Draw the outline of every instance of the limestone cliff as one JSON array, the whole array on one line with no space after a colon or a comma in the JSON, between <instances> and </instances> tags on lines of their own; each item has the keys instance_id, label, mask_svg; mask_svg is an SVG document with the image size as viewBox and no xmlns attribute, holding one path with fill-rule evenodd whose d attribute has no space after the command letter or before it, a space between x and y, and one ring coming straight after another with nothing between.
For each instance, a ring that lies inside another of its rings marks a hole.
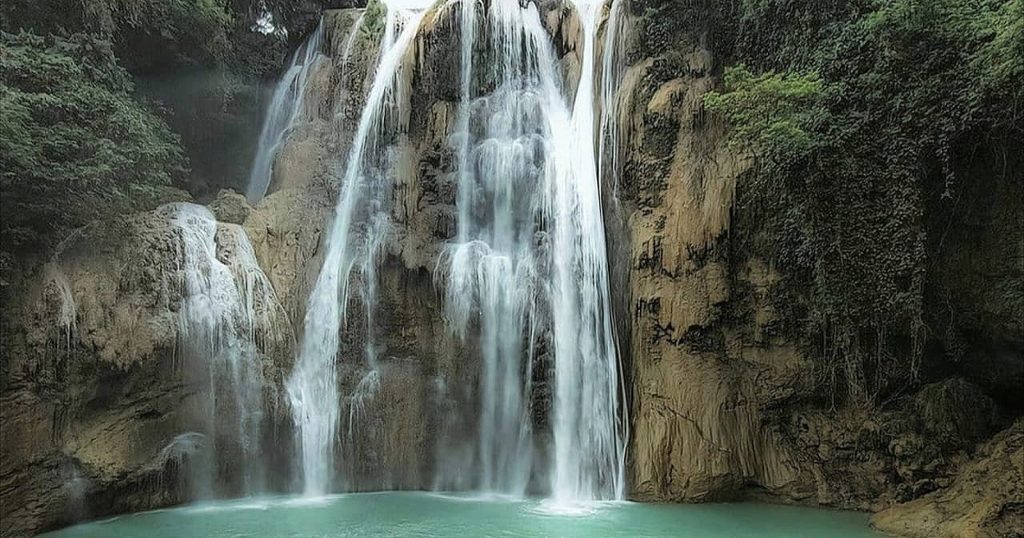
<instances>
[{"instance_id":1,"label":"limestone cliff","mask_svg":"<svg viewBox=\"0 0 1024 538\"><path fill-rule=\"evenodd\" d=\"M195 448L202 419L196 412L208 391L203 366L180 354L182 300L186 293L183 271L183 239L164 208L86 227L64 241L55 256L4 291L2 415L2 459L0 491L4 535L16 535L72 522L83 518L166 505L185 498L179 487L180 464ZM218 254L227 265L233 264L237 250L231 240L240 229L236 224L222 223L218 235ZM265 378L280 379L282 364L268 359L261 364ZM264 349L269 355L286 356L286 345L272 349L269 339ZM276 406L274 395L266 395L268 409Z\"/></svg>"},{"instance_id":2,"label":"limestone cliff","mask_svg":"<svg viewBox=\"0 0 1024 538\"><path fill-rule=\"evenodd\" d=\"M978 537L985 536L1019 536L1024 534L1024 511L1020 501L1024 495L1024 424L1018 420L1013 426L995 436L977 449L972 458L962 463L961 468L949 486L904 504L896 504L873 516L872 523L878 528L895 534L919 537L950 536Z\"/></svg>"},{"instance_id":3,"label":"limestone cliff","mask_svg":"<svg viewBox=\"0 0 1024 538\"><path fill-rule=\"evenodd\" d=\"M1019 467L983 480L984 470L1015 458L1014 426L988 445L976 445L1002 429L1020 408L1003 396L1021 368L1021 332L1012 315L993 314L998 309L1020 311L1020 300L994 299L982 307L979 266L995 267L984 274L1019 273L1019 255L1021 207L1017 197L1003 197L993 209L996 226L972 233L992 247L983 254L972 244L970 263L944 259L933 282L948 295L967 296L973 321L983 317L993 324L973 330L996 337L971 349L973 363L961 364L958 372L929 361L920 377L928 380L876 407L838 403L815 342L791 330L792 321L777 309L779 295L789 292L778 268L750 248L760 225L734 203L751 163L744 153L726 146L722 121L703 110L702 96L717 86L721 67L708 26L692 13L697 7L670 2L633 2L631 60L623 85L625 140L620 212L625 222L625 240L616 247L630 255L624 278L629 292L630 350L633 431L630 454L633 494L641 500L699 501L750 498L885 511L874 520L883 529L904 534L1002 536L1020 532L1019 493L1002 482L1020 483ZM963 289L948 272L971 274ZM997 371L1009 376L998 382L984 376ZM950 504L953 497L965 499L962 506ZM1009 183L998 188L1014 190L1020 186ZM906 505L897 504L937 491ZM981 482L980 491L964 485Z\"/></svg>"}]
</instances>

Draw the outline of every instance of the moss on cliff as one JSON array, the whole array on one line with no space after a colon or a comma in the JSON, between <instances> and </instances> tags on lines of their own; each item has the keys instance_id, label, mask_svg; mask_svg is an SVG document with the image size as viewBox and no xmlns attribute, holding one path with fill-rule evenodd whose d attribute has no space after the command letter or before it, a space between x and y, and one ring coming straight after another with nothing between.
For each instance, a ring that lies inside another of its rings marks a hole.
<instances>
[{"instance_id":1,"label":"moss on cliff","mask_svg":"<svg viewBox=\"0 0 1024 538\"><path fill-rule=\"evenodd\" d=\"M1014 149L1022 144L1020 88L1006 86L1001 74L1016 71L1021 49L1007 40L1020 29L1005 16L1019 9L1020 2L1004 2L708 1L638 0L631 2L635 33L623 84L628 120L621 197L630 224L633 415L633 493L642 499L689 500L742 496L874 510L949 488L985 440L1022 411L1010 388L1020 386L1024 367L1023 293L1024 228L1022 164Z\"/></svg>"},{"instance_id":2,"label":"moss on cliff","mask_svg":"<svg viewBox=\"0 0 1024 538\"><path fill-rule=\"evenodd\" d=\"M725 70L724 86L704 99L709 109L723 114L733 126L731 137L754 153L756 164L737 189L739 207L765 226L764 233L748 242L750 252L771 257L784 272L788 286L807 292L805 300L787 306L807 321L802 330L818 339L825 369L838 369L848 397L862 403L882 400L916 377L929 337L949 330L950 316L935 315L945 310L927 290L944 285L938 271L951 256L941 245L951 223L963 220L979 190L1015 190L1023 179L1019 166L989 167L979 175L976 155L1007 153L1024 143L1020 120L1024 92L1005 77L1024 73L1024 50L1013 37L1021 33L1022 1L950 2L855 2L797 3L766 0L707 6L702 21L724 59L744 64ZM989 296L1002 312L1021 311L1021 295L1011 282L1020 280L1018 274L1003 274L995 285L1005 292ZM993 214L1020 213L1007 199L990 208ZM994 243L990 252L974 252L983 259L1007 255ZM1006 229L1006 242L1022 240L1019 229ZM1020 342L1019 326L1001 335ZM945 338L947 355L963 353Z\"/></svg>"}]
</instances>

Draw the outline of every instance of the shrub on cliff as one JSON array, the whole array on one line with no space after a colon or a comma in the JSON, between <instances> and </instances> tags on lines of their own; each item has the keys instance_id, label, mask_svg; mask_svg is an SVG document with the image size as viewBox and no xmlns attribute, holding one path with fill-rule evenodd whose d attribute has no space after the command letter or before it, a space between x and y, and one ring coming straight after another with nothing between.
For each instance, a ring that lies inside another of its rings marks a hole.
<instances>
[{"instance_id":1,"label":"shrub on cliff","mask_svg":"<svg viewBox=\"0 0 1024 538\"><path fill-rule=\"evenodd\" d=\"M157 114L132 97L133 86L130 77L115 61L109 42L79 33L67 39L33 35L0 33L0 118L0 200L2 251L8 256L15 251L42 247L58 239L62 232L107 213L125 211L149 205L172 179L183 172L184 159L176 137Z\"/></svg>"}]
</instances>

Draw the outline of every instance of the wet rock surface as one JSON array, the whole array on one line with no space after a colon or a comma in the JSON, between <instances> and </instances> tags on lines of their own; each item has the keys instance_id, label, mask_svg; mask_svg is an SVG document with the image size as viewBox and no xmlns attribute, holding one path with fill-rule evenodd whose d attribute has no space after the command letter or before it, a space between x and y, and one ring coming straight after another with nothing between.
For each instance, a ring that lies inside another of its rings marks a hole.
<instances>
[{"instance_id":1,"label":"wet rock surface","mask_svg":"<svg viewBox=\"0 0 1024 538\"><path fill-rule=\"evenodd\" d=\"M179 311L184 294L182 238L171 224L166 211L159 210L129 216L115 222L93 224L70 237L53 259L4 292L4 371L0 411L2 451L0 491L4 535L20 535L82 519L170 504L183 499L178 473L180 468L168 459L168 449L179 435L199 429L194 410L198 396L206 391L204 377L191 374L203 369L178 353ZM225 245L224 263L233 261L232 249ZM265 374L273 378L276 365L268 361Z\"/></svg>"}]
</instances>

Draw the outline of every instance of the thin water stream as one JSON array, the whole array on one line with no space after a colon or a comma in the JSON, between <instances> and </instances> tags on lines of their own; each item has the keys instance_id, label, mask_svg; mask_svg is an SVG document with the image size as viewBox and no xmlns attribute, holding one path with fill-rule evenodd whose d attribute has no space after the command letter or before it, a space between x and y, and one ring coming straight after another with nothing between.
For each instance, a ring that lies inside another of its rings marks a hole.
<instances>
[{"instance_id":1,"label":"thin water stream","mask_svg":"<svg viewBox=\"0 0 1024 538\"><path fill-rule=\"evenodd\" d=\"M338 201L328 231L324 263L309 299L299 353L293 372L285 383L296 428L301 463L303 490L307 495L322 495L331 491L334 482L337 433L341 416L336 361L349 293L349 279L354 266L364 267L363 282L373 286L375 281L372 270L381 242L381 236L387 232L391 179L388 175L386 154L375 143L380 132L390 127L388 108L395 105L395 89L400 86L396 79L402 76L402 60L416 33L422 11L389 11L379 61L346 162ZM372 366L372 337L368 349ZM371 311L376 305L371 301L366 304Z\"/></svg>"},{"instance_id":2,"label":"thin water stream","mask_svg":"<svg viewBox=\"0 0 1024 538\"><path fill-rule=\"evenodd\" d=\"M289 66L276 85L266 110L245 194L251 203L256 203L266 195L272 179L274 161L288 133L302 117L308 82L321 55L324 29L322 19L314 31L293 54L289 61Z\"/></svg>"},{"instance_id":3,"label":"thin water stream","mask_svg":"<svg viewBox=\"0 0 1024 538\"><path fill-rule=\"evenodd\" d=\"M265 382L261 358L261 345L283 338L282 310L270 282L257 263L255 253L244 232L237 226L220 227L213 214L206 207L185 203L165 205L157 210L166 215L181 241L181 264L179 276L182 281L183 297L178 312L179 354L186 372L207 383L206 397L197 410L204 432L193 441L201 450L192 451L198 455L192 466L195 496L209 498L217 493L217 459L230 460L241 472L235 491L247 495L263 492L264 466L261 443L264 424L264 396Z\"/></svg>"}]
</instances>

